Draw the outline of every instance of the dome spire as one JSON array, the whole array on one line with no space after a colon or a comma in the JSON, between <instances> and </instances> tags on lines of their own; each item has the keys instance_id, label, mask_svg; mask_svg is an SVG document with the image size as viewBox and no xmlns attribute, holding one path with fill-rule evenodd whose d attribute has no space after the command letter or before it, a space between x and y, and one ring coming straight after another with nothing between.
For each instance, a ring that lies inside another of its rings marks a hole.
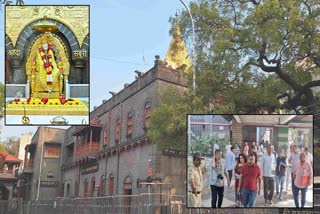
<instances>
[{"instance_id":1,"label":"dome spire","mask_svg":"<svg viewBox=\"0 0 320 214\"><path fill-rule=\"evenodd\" d=\"M168 65L172 67L174 69L178 69L183 67L181 66L186 66L186 69L183 69L187 72L190 70L191 64L188 54L185 44L181 38L181 35L178 23L178 13L176 13L176 19L173 31L173 36L164 61L168 63Z\"/></svg>"}]
</instances>

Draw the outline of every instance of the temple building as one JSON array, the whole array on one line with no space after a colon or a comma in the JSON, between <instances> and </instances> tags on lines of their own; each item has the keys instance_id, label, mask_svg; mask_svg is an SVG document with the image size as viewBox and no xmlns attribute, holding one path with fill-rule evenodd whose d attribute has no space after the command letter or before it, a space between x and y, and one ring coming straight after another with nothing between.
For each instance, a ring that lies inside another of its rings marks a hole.
<instances>
[{"instance_id":1,"label":"temple building","mask_svg":"<svg viewBox=\"0 0 320 214\"><path fill-rule=\"evenodd\" d=\"M158 92L170 86L180 90L187 90L187 73L190 69L191 64L184 44L180 37L179 26L175 24L173 38L164 61L156 55L154 66L145 73L139 72L135 81L130 84L125 84L123 89L117 93L113 93L112 97L93 110L90 115L91 120L90 126L82 127L73 127L67 130L64 146L62 173L62 195L66 197L86 197L116 195L134 195L147 192L158 193L168 193L180 195L184 195L186 182L185 177L186 163L183 151L161 150L148 138L147 133L151 118L151 113L160 103Z\"/></svg>"},{"instance_id":2,"label":"temple building","mask_svg":"<svg viewBox=\"0 0 320 214\"><path fill-rule=\"evenodd\" d=\"M21 160L16 157L5 152L0 152L0 200L11 200L14 196L14 192L17 190L16 185L17 187L18 175L18 169L21 162Z\"/></svg>"},{"instance_id":3,"label":"temple building","mask_svg":"<svg viewBox=\"0 0 320 214\"><path fill-rule=\"evenodd\" d=\"M64 124L75 125L88 124L89 120L89 109L88 105L89 97L89 6L7 6L6 11L5 52L6 56L5 61L6 104L5 121L7 125L31 124L35 125L59 125Z\"/></svg>"},{"instance_id":4,"label":"temple building","mask_svg":"<svg viewBox=\"0 0 320 214\"><path fill-rule=\"evenodd\" d=\"M21 186L24 191L23 198L27 200L44 199L52 199L58 196L68 198L119 195L134 195L147 192L156 193L170 193L174 195L184 195L186 183L186 163L184 151L174 150L160 150L147 136L148 127L151 122L151 112L160 105L159 92L170 86L180 90L187 90L187 73L191 66L186 49L180 36L179 27L176 23L172 41L165 60L161 60L159 56L155 57L154 66L145 73L136 71L138 77L130 84L125 84L123 89L117 93L113 93L112 97L93 110L90 115L90 126L72 126L66 130L61 130L48 127L39 127L30 144L25 148L24 173L19 177L22 179ZM134 203L129 200L124 203Z\"/></svg>"}]
</instances>

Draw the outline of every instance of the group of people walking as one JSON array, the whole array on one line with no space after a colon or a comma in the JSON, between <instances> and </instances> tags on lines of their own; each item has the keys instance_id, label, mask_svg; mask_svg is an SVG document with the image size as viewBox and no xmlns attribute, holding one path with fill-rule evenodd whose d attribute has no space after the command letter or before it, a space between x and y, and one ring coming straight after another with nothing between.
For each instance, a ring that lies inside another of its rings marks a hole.
<instances>
[{"instance_id":1,"label":"group of people walking","mask_svg":"<svg viewBox=\"0 0 320 214\"><path fill-rule=\"evenodd\" d=\"M280 147L277 154L274 150L274 146L270 144L266 145L267 152L263 154L261 161L258 165L258 157L256 145L253 145L249 148L249 144L245 142L242 153L237 154L237 146L232 146L229 142L226 148L226 152L225 159L222 158L222 150L215 148L211 163L210 172L211 208L221 208L224 197L224 189L227 184L229 188L234 176L235 203L236 207L256 207L257 196L263 192L264 202L264 206L273 206L274 190L276 190L276 198L283 201L284 188L288 191L289 184L291 179L291 189L293 194L295 205L298 209L299 205L298 197L301 191L301 198L300 207L304 207L306 202L306 193L308 188L312 183L313 174L312 167L312 157L307 148L300 152L295 144L290 146L290 152L285 154L284 149ZM188 193L189 201L188 207L201 207L201 194L203 182L202 177L202 173L199 167L203 158L197 152L193 157L193 165L189 171L189 180L191 188Z\"/></svg>"}]
</instances>

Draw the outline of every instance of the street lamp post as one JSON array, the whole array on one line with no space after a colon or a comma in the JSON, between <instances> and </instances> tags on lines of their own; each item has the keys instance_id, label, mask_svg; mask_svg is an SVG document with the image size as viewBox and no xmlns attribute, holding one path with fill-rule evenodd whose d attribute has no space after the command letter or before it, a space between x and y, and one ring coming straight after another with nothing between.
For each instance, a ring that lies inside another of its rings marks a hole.
<instances>
[{"instance_id":1,"label":"street lamp post","mask_svg":"<svg viewBox=\"0 0 320 214\"><path fill-rule=\"evenodd\" d=\"M194 23L192 15L189 9L183 0L180 0L181 4L182 3L189 14L191 20L192 28L192 65L193 81L193 94L195 94L195 90L196 86L195 81L195 62L196 64L195 55L195 38L194 27Z\"/></svg>"}]
</instances>

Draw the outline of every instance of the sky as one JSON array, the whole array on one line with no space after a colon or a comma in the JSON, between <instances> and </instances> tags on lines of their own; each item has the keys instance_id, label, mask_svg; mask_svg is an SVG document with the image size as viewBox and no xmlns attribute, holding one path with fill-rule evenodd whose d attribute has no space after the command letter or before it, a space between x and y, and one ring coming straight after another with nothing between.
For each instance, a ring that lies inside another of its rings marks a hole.
<instances>
[{"instance_id":1,"label":"sky","mask_svg":"<svg viewBox=\"0 0 320 214\"><path fill-rule=\"evenodd\" d=\"M78 5L90 5L90 111L95 106L102 104L102 100L108 100L111 96L108 91L118 92L123 88L124 84L133 82L135 78L134 70L145 71L153 67L156 54L162 59L164 59L171 40L169 33L170 27L169 18L175 16L176 12L181 13L184 8L182 4L179 0L107 0L102 1L78 0L73 2ZM4 9L2 8L0 15L0 82L4 83ZM1 138L4 139L11 136L16 136L22 133L36 130L35 126L31 127L25 126L21 127L9 126L4 126L2 121ZM46 4L65 5L67 1L57 0L42 0L40 4ZM25 0L25 5L38 5L40 1L32 0ZM183 0L188 6L191 0ZM72 0L67 3L71 4ZM145 63L143 60L144 55Z\"/></svg>"}]
</instances>

